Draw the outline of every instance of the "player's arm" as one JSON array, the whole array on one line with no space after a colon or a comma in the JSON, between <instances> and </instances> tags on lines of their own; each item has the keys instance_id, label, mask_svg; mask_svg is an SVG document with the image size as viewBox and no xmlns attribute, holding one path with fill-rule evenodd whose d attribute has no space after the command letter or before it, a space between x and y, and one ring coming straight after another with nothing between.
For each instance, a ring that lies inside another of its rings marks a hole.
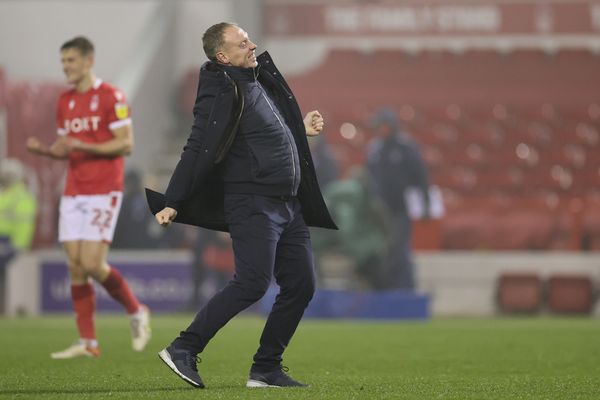
<instances>
[{"instance_id":1,"label":"player's arm","mask_svg":"<svg viewBox=\"0 0 600 400\"><path fill-rule=\"evenodd\" d=\"M133 147L133 131L131 123L111 130L114 136L113 139L100 143L88 143L72 138L68 138L66 142L67 147L71 150L78 150L92 154L110 157L111 156L123 156L131 154Z\"/></svg>"},{"instance_id":2,"label":"player's arm","mask_svg":"<svg viewBox=\"0 0 600 400\"><path fill-rule=\"evenodd\" d=\"M65 159L68 157L69 149L66 143L67 139L66 136L60 136L49 146L48 146L35 137L29 137L26 142L26 146L28 151L34 154L38 155L45 156L55 159Z\"/></svg>"}]
</instances>

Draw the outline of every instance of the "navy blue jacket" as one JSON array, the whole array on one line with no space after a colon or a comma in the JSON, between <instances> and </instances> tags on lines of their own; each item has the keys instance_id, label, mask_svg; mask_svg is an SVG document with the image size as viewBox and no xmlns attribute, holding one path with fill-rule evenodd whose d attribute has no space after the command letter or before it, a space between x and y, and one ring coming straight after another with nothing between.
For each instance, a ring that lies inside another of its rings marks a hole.
<instances>
[{"instance_id":1,"label":"navy blue jacket","mask_svg":"<svg viewBox=\"0 0 600 400\"><path fill-rule=\"evenodd\" d=\"M223 204L226 177L228 190L236 174L232 173L231 150L236 148L240 123L244 125L244 112L245 106L244 85L237 82L227 73L227 68L208 61L201 68L199 85L194 110L194 121L190 135L164 195L147 189L146 193L151 210L154 214L167 206L179 211L175 221L217 230L229 231L224 219ZM324 202L317 180L301 112L292 92L268 53L264 52L258 58L258 81L264 89L293 137L297 159L297 165L300 170L297 192L306 225L337 229ZM267 162L266 175L261 175L261 168L257 165L250 177L255 180L249 182L269 188L260 194L273 195L293 195L293 192L280 192L285 185L284 180L277 182L278 177L267 176L278 161L282 169L289 165L290 159L266 153L265 149L255 156L256 163ZM232 164L244 160L243 156ZM240 182L247 179L241 176Z\"/></svg>"},{"instance_id":2,"label":"navy blue jacket","mask_svg":"<svg viewBox=\"0 0 600 400\"><path fill-rule=\"evenodd\" d=\"M393 213L407 215L408 211L405 199L405 191L410 187L418 188L422 192L425 210L429 210L429 179L426 165L420 153L418 145L410 138L398 130L387 137L375 140L371 145L368 152L367 166L371 174L372 182L377 193Z\"/></svg>"},{"instance_id":3,"label":"navy blue jacket","mask_svg":"<svg viewBox=\"0 0 600 400\"><path fill-rule=\"evenodd\" d=\"M293 134L287 125L285 118L270 94L257 79L260 68L243 68L224 66L225 73L240 85L241 93L244 97L244 106L236 135L223 162L223 178L226 193L250 193L271 196L296 196L300 181L301 173L297 148Z\"/></svg>"}]
</instances>

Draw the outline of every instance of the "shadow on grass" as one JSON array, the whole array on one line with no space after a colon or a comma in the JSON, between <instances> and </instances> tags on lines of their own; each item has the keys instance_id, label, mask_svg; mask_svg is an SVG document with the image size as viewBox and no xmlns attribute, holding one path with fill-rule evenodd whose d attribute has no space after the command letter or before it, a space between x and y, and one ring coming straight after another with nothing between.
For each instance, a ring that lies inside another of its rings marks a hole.
<instances>
[{"instance_id":1,"label":"shadow on grass","mask_svg":"<svg viewBox=\"0 0 600 400\"><path fill-rule=\"evenodd\" d=\"M233 389L243 387L238 385L223 385L221 386L213 386L209 388L202 389L190 387L178 387L144 388L143 390L137 389L87 389L83 390L79 388L67 389L54 389L50 388L46 389L40 388L31 388L7 390L0 389L0 395L22 395L29 394L33 395L56 394L80 394L84 393L91 394L129 393L166 392L178 392L183 391L187 392L200 391L210 391L210 389Z\"/></svg>"}]
</instances>

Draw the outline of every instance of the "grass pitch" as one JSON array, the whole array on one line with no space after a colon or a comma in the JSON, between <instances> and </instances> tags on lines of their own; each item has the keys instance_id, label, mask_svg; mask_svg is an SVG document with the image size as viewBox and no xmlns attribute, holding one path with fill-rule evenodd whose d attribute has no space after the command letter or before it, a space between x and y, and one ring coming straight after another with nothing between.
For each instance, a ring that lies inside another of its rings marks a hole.
<instances>
[{"instance_id":1,"label":"grass pitch","mask_svg":"<svg viewBox=\"0 0 600 400\"><path fill-rule=\"evenodd\" d=\"M173 339L191 321L192 315L153 316L153 339L147 351L140 353L131 352L127 318L123 316L102 315L96 320L102 354L100 359L50 360L49 353L66 347L76 337L74 323L71 317L0 319L0 398L49 399L362 399L600 399L600 321L592 318L440 319L427 322L384 322L304 320L285 355L285 362L294 378L309 383L309 388L248 389L244 387L252 356L256 348L264 319L245 316L236 318L219 333L203 354L199 370L208 388L202 390L193 388L176 377L158 358L156 353Z\"/></svg>"}]
</instances>

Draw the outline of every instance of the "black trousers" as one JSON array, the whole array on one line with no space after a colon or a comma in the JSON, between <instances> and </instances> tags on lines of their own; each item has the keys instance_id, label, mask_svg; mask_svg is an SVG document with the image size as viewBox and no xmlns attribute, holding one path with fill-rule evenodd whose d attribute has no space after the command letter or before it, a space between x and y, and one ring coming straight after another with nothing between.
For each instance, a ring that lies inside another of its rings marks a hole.
<instances>
[{"instance_id":1,"label":"black trousers","mask_svg":"<svg viewBox=\"0 0 600 400\"><path fill-rule=\"evenodd\" d=\"M202 352L212 337L234 316L262 298L269 286L273 275L280 289L261 335L259 347L254 357L253 370L267 371L276 368L281 364L283 352L289 343L315 290L315 276L312 250L309 232L302 216L300 204L296 198L284 199L248 194L225 194L225 217L229 225L235 259L235 273L233 279L200 310L191 325L173 341L173 345L198 353Z\"/></svg>"},{"instance_id":2,"label":"black trousers","mask_svg":"<svg viewBox=\"0 0 600 400\"><path fill-rule=\"evenodd\" d=\"M415 267L412 252L412 221L406 212L398 212L392 219L393 226L392 235L393 242L390 248L384 263L384 270L386 275L387 289L398 289L415 290Z\"/></svg>"}]
</instances>

